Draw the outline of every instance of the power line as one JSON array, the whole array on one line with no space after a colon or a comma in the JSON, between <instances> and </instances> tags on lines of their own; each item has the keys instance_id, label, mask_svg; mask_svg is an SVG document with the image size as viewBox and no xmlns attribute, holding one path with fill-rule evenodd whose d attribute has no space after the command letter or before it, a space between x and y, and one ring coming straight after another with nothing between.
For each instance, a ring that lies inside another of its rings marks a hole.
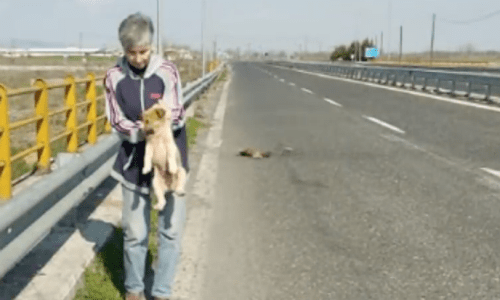
<instances>
[{"instance_id":1,"label":"power line","mask_svg":"<svg viewBox=\"0 0 500 300\"><path fill-rule=\"evenodd\" d=\"M500 14L500 10L496 10L498 11L495 11L486 15L482 16L472 19L462 21L454 20L442 19L443 22L454 24L465 24L465 25L469 24L486 20L496 15Z\"/></svg>"}]
</instances>

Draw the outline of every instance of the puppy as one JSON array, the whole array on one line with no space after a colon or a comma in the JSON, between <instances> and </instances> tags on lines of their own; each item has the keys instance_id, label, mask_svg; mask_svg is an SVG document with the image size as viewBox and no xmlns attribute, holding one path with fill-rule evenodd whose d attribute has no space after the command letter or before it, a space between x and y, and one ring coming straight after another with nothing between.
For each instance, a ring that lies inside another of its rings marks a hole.
<instances>
[{"instance_id":1,"label":"puppy","mask_svg":"<svg viewBox=\"0 0 500 300\"><path fill-rule=\"evenodd\" d=\"M154 167L154 172L152 185L158 201L153 209L162 210L166 203L164 192L171 191L179 195L185 195L186 172L182 165L181 156L178 148L175 142L171 127L171 112L165 105L158 103L142 113L142 118L144 126L143 130L146 136L146 144L144 160L143 174L148 174Z\"/></svg>"}]
</instances>

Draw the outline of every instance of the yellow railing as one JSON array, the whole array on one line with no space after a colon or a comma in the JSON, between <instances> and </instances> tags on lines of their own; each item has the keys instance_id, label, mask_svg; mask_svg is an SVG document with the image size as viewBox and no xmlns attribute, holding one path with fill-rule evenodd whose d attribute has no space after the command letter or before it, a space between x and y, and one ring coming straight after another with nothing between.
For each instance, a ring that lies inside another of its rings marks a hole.
<instances>
[{"instance_id":1,"label":"yellow railing","mask_svg":"<svg viewBox=\"0 0 500 300\"><path fill-rule=\"evenodd\" d=\"M211 72L217 68L219 66L220 62L217 60L213 60L207 63L208 65L208 71Z\"/></svg>"},{"instance_id":2,"label":"yellow railing","mask_svg":"<svg viewBox=\"0 0 500 300\"><path fill-rule=\"evenodd\" d=\"M109 132L111 128L103 109L103 115L98 115L97 105L99 101L104 101L105 97L104 92L97 96L96 85L96 80L101 84L104 76L97 77L92 73L88 73L86 78L77 79L69 74L62 83L54 84L48 84L42 79L37 79L31 88L9 89L0 83L0 200L6 200L12 197L12 164L17 161L37 151L37 169L47 170L50 168L51 150L51 144L66 137L68 152L77 152L79 147L79 131L88 128L86 141L90 144L96 144L98 132L97 128L98 122L105 120L105 131ZM34 94L35 113L33 117L10 123L9 118L9 97L28 94ZM30 124L36 124L36 144L12 156L11 151L11 131ZM65 92L64 96L65 106L49 112L49 90L63 88ZM56 136L51 136L50 120L53 116L66 113L65 130ZM77 84L85 84L85 98L82 102L77 99ZM86 121L78 125L78 108L87 107Z\"/></svg>"}]
</instances>

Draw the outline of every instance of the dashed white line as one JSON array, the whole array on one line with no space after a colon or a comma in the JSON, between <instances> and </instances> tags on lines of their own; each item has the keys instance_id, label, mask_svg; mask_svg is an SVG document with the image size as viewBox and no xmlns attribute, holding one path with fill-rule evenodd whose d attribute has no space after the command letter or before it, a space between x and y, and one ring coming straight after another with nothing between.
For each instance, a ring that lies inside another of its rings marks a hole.
<instances>
[{"instance_id":1,"label":"dashed white line","mask_svg":"<svg viewBox=\"0 0 500 300\"><path fill-rule=\"evenodd\" d=\"M314 94L313 92L305 88L301 88L301 90L307 93Z\"/></svg>"},{"instance_id":2,"label":"dashed white line","mask_svg":"<svg viewBox=\"0 0 500 300\"><path fill-rule=\"evenodd\" d=\"M291 86L295 86L295 83L291 82L287 83Z\"/></svg>"},{"instance_id":3,"label":"dashed white line","mask_svg":"<svg viewBox=\"0 0 500 300\"><path fill-rule=\"evenodd\" d=\"M328 98L324 98L325 101L336 106L341 107L342 107L342 105Z\"/></svg>"},{"instance_id":4,"label":"dashed white line","mask_svg":"<svg viewBox=\"0 0 500 300\"><path fill-rule=\"evenodd\" d=\"M285 82L285 80L283 79L278 80L281 82Z\"/></svg>"},{"instance_id":5,"label":"dashed white line","mask_svg":"<svg viewBox=\"0 0 500 300\"><path fill-rule=\"evenodd\" d=\"M500 171L495 170L487 168L482 168L480 169L488 173L497 177L500 177Z\"/></svg>"},{"instance_id":6,"label":"dashed white line","mask_svg":"<svg viewBox=\"0 0 500 300\"><path fill-rule=\"evenodd\" d=\"M366 119L375 123L382 126L399 133L404 134L406 132L398 128L397 127L380 120L372 117L366 116L364 115L363 117Z\"/></svg>"}]
</instances>

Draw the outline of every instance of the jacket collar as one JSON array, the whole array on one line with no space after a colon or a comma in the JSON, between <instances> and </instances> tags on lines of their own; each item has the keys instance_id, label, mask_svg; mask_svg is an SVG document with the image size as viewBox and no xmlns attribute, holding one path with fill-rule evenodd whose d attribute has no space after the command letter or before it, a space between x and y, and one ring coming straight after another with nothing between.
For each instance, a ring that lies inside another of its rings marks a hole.
<instances>
[{"instance_id":1,"label":"jacket collar","mask_svg":"<svg viewBox=\"0 0 500 300\"><path fill-rule=\"evenodd\" d=\"M151 77L157 70L161 65L163 61L162 57L158 55L151 55L150 60L148 66L147 66L143 76L144 79ZM132 78L137 80L142 79L134 73L130 68L125 56L122 56L122 57L118 59L117 64L120 68L121 67L124 73L129 75Z\"/></svg>"}]
</instances>

